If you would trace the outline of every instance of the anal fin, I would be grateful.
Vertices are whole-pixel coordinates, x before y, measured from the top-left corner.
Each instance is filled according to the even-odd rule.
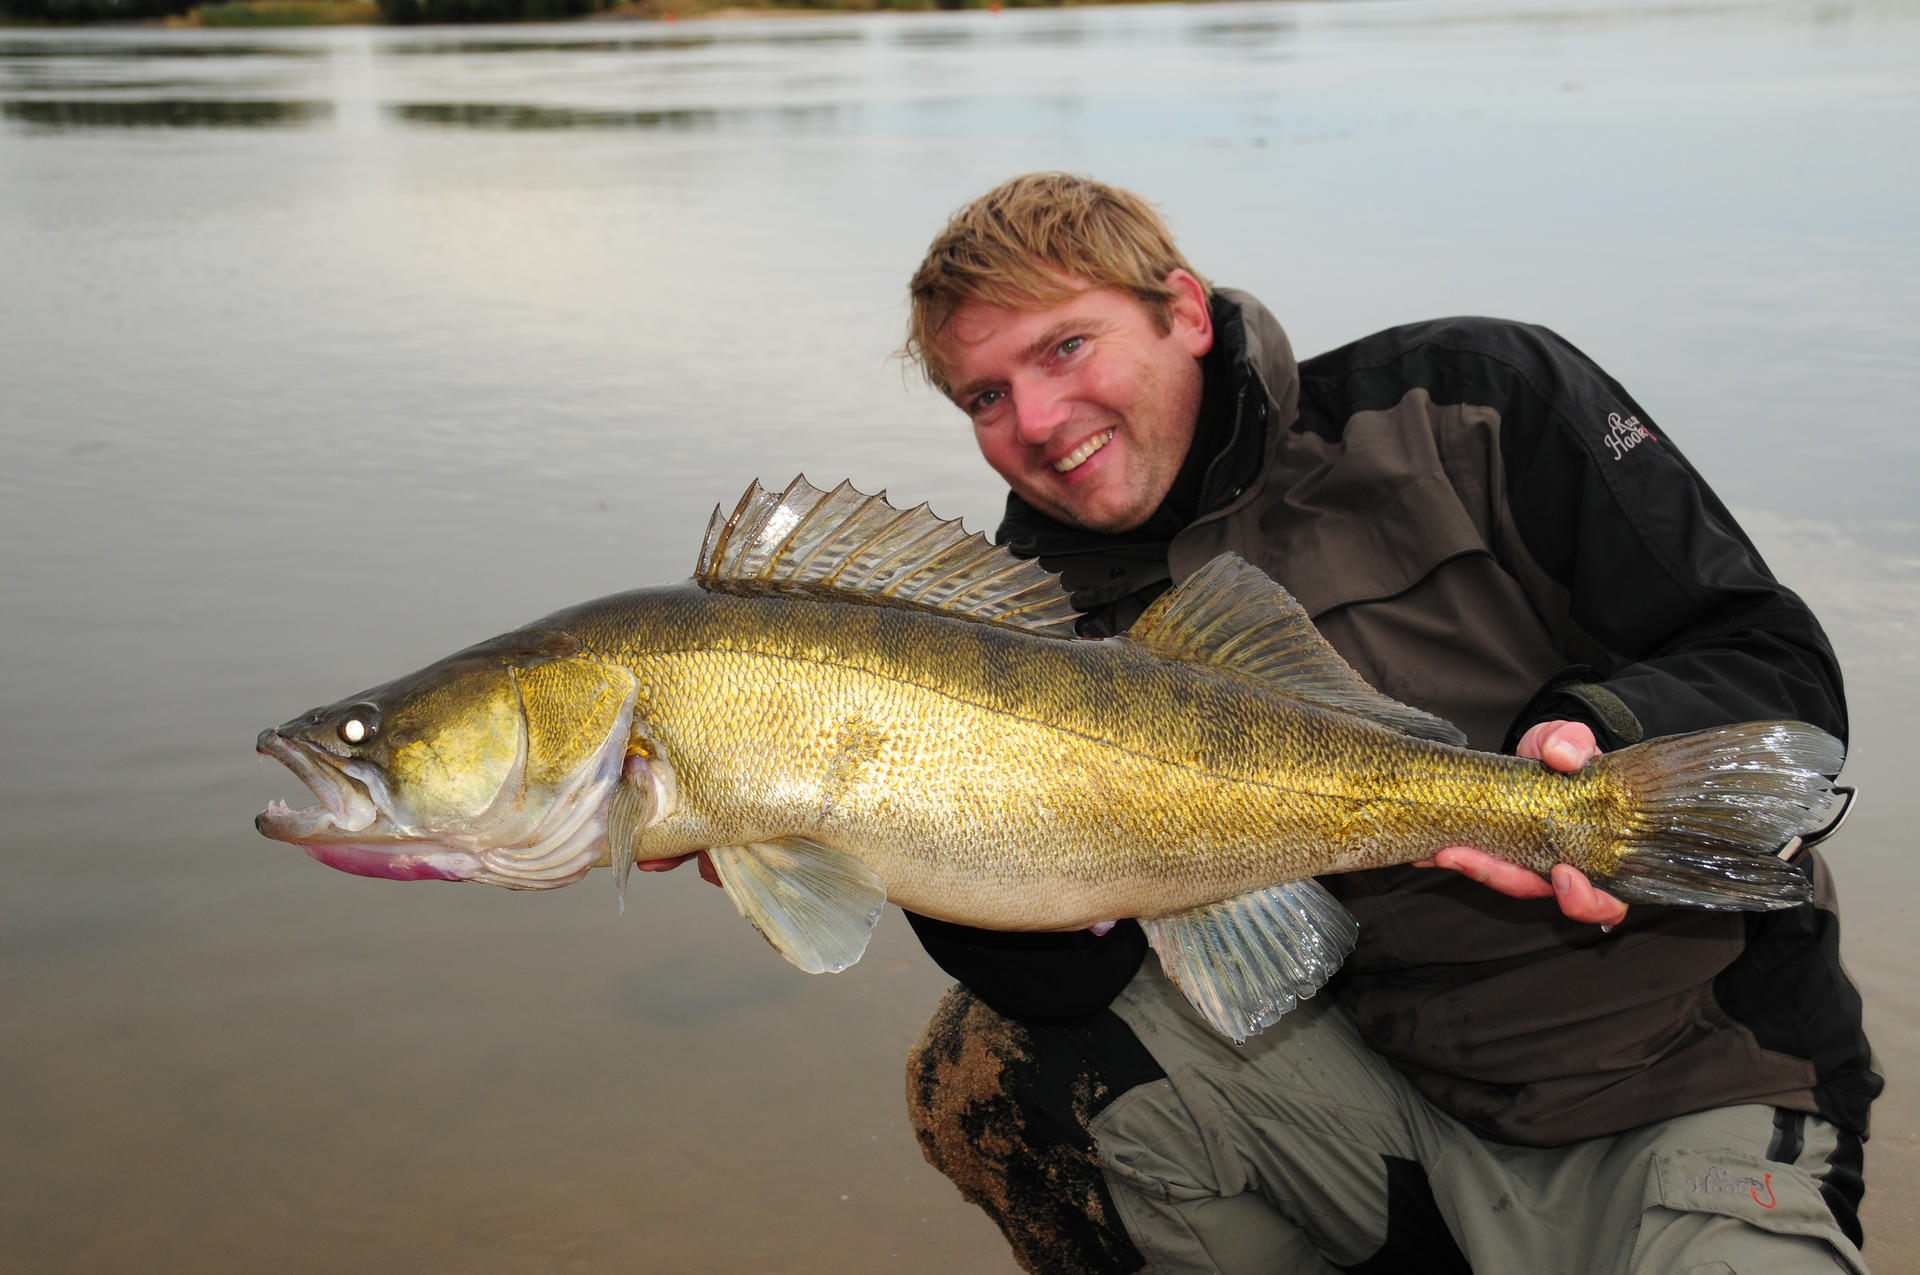
[[[810,973],[839,972],[860,959],[887,900],[885,886],[877,874],[860,859],[797,836],[766,842],[710,849],[709,855],[727,893],[739,911],[789,962]]]
[[[1260,1031],[1315,993],[1333,974],[1357,942],[1358,927],[1344,908],[1315,881],[1307,879],[1270,887],[1183,912],[1140,922],[1168,977],[1212,1026],[1239,1044]]]

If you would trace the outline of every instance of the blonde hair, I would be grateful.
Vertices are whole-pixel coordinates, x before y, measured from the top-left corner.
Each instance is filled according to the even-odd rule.
[[[1092,287],[1112,287],[1127,292],[1144,305],[1163,334],[1171,330],[1171,299],[1176,295],[1165,279],[1176,268],[1194,275],[1210,298],[1210,284],[1187,262],[1155,208],[1138,195],[1082,177],[1059,173],[1032,173],[1010,179],[958,210],[933,242],[911,280],[908,331],[900,356],[919,365],[930,384],[948,393],[950,364],[942,348],[946,326],[956,310],[971,300],[1009,309],[1045,309],[1062,303]]]

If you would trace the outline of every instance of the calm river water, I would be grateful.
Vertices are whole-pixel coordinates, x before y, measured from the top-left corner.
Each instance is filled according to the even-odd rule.
[[[903,1120],[900,1060],[944,983],[891,914],[863,963],[831,979],[792,971],[690,873],[636,881],[621,917],[604,873],[552,894],[398,886],[338,875],[251,831],[253,813],[299,786],[252,756],[257,730],[572,601],[688,573],[708,511],[756,478],[851,479],[990,527],[998,499],[959,418],[894,364],[904,280],[946,212],[1006,174],[1045,166],[1095,173],[1159,200],[1202,270],[1266,297],[1307,352],[1410,318],[1480,311],[1552,324],[1620,377],[1733,505],[1779,572],[1817,604],[1848,663],[1861,813],[1830,855],[1847,901],[1849,952],[1892,1083],[1869,1148],[1868,1252],[1881,1270],[1920,1269],[1913,833],[1920,631],[1920,218],[1920,14],[1903,3],[1353,1],[450,30],[0,32],[0,1141],[0,1268],[14,1270],[1011,1271],[996,1232],[921,1161]]]

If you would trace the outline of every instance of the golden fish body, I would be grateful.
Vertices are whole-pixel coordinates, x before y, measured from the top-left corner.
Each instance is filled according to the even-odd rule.
[[[458,653],[435,666],[261,733],[260,750],[287,762],[321,798],[304,811],[270,805],[258,827],[345,871],[390,878],[476,880],[525,889],[563,885],[608,862],[623,884],[633,862],[707,850],[733,903],[787,958],[808,971],[839,970],[858,958],[886,900],[938,918],[1002,930],[1077,929],[1102,920],[1139,917],[1169,974],[1219,1030],[1243,1039],[1328,978],[1354,942],[1353,923],[1312,876],[1421,859],[1448,845],[1474,845],[1539,871],[1567,861],[1627,899],[1762,909],[1804,901],[1809,882],[1770,851],[1824,819],[1842,757],[1837,741],[1802,723],[1755,723],[1648,743],[1603,757],[1575,776],[1467,748],[1455,727],[1375,692],[1336,655],[1285,591],[1236,557],[1221,557],[1155,603],[1127,634],[1094,643],[1071,638],[1073,612],[1053,578],[920,509],[903,512],[845,486],[826,493],[798,481],[777,496],[754,486],[729,518],[715,514],[694,581],[592,601]]]
[[[554,619],[634,672],[641,689],[635,708],[677,774],[679,807],[621,852],[645,859],[798,836],[857,855],[885,880],[890,900],[932,916],[995,929],[1075,929],[1102,918],[1164,915],[1289,879],[1420,859],[1449,844],[1486,845],[1542,869],[1556,860],[1546,830],[1624,808],[1626,797],[1605,774],[1562,778],[1529,763],[1421,740],[1291,699],[1224,670],[1167,659],[1126,638],[1073,643],[942,615],[821,600],[736,597],[689,588],[641,592]],[[1600,871],[1607,847],[1596,836],[1570,848],[1579,866]]]

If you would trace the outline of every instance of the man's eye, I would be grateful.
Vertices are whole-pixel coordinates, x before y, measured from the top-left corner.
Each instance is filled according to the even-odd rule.
[[[1084,343],[1084,337],[1075,336],[1062,342],[1056,347],[1056,355],[1062,357],[1070,356],[1078,351]]]
[[[990,410],[1004,398],[1004,391],[985,391],[972,400],[969,409],[970,415],[979,416]]]

